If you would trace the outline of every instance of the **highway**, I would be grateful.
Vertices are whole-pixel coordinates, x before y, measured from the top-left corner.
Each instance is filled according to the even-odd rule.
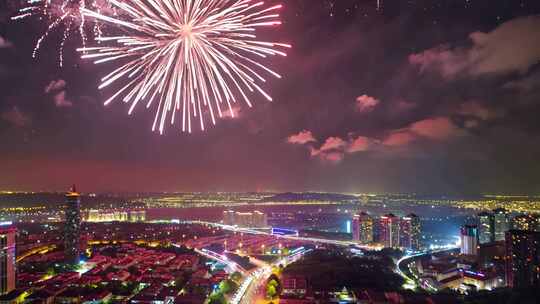
[[[212,226],[221,228],[225,230],[250,234],[265,235],[274,236],[280,238],[300,241],[316,243],[325,244],[329,244],[339,246],[355,246],[362,249],[369,250],[377,250],[382,248],[376,246],[360,245],[356,242],[348,241],[335,240],[319,238],[307,237],[303,237],[291,235],[274,235],[270,233],[263,231],[252,229],[247,228],[243,228],[235,226],[225,225],[218,223],[199,221],[180,221],[180,223],[193,224],[199,224]]]
[[[275,262],[264,267],[260,268],[253,274],[251,279],[245,290],[243,290],[243,295],[237,303],[242,304],[251,304],[256,303],[258,299],[265,297],[266,285],[265,287],[266,282],[272,273],[272,267],[280,265],[286,266],[297,261],[303,256],[313,250],[301,247],[297,249],[291,254]]]
[[[246,276],[235,294],[230,301],[233,304],[254,304],[262,295],[264,298],[265,284],[272,271],[272,267],[281,264],[285,266],[296,261],[312,250],[301,247],[299,251],[293,252],[288,256],[264,267],[260,265],[256,270],[249,272],[241,269]],[[289,235],[274,235],[268,232],[252,229],[201,221],[177,221],[178,223],[207,225],[221,228],[225,230],[249,234],[264,235],[280,238],[305,242],[312,243],[328,244],[345,247],[354,246],[362,249],[371,250],[377,250],[381,249],[380,247],[361,245],[360,247],[357,243],[350,241],[345,241]],[[226,257],[204,249],[200,250],[196,249],[197,252],[207,257],[218,261],[224,263],[233,269],[239,269],[240,266],[230,261]]]
[[[418,279],[410,274],[406,268],[409,263],[413,260],[419,257],[447,251],[456,250],[458,247],[448,247],[450,248],[420,252],[415,254],[409,255],[404,256],[396,262],[396,267],[395,272],[401,276],[405,279],[407,285],[412,288],[421,287],[418,283]]]

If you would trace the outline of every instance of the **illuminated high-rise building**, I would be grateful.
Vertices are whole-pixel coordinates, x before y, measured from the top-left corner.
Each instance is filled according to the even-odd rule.
[[[495,239],[494,229],[495,227],[494,218],[494,214],[489,212],[482,212],[477,215],[477,220],[479,239],[479,243],[482,244],[493,242]]]
[[[353,216],[352,226],[353,240],[363,244],[367,244],[373,242],[373,229],[374,227],[373,218],[364,212],[359,213]]]
[[[235,212],[232,210],[225,210],[223,213],[223,224],[226,225],[235,225]]]
[[[506,256],[506,281],[508,286],[513,288],[532,287],[540,287],[540,232],[515,230],[510,230],[505,234]]]
[[[538,219],[536,216],[529,214],[521,214],[513,218],[512,223],[512,229],[517,230],[532,231],[536,231],[538,224]]]
[[[478,253],[478,229],[476,225],[466,225],[461,227],[460,235],[461,241],[461,254],[465,255],[469,255],[476,256]]]
[[[74,264],[79,262],[80,230],[81,221],[80,210],[80,194],[76,192],[75,184],[73,185],[69,192],[67,192],[65,196],[66,200],[64,233],[64,246],[65,262]]]
[[[10,222],[0,222],[0,295],[8,294],[16,288],[16,228],[12,227]]]
[[[503,208],[500,208],[493,210],[494,218],[494,240],[497,241],[501,241],[505,240],[505,232],[509,230],[510,230],[510,219],[509,214],[507,210]]]
[[[252,217],[251,227],[252,227],[260,228],[267,227],[267,216],[265,213],[258,211],[254,211]]]
[[[399,233],[400,227],[399,223],[400,221],[398,217],[390,213],[380,217],[380,225],[381,230],[380,233],[381,241],[385,247],[391,248],[395,248],[399,247],[399,242],[400,238]]]
[[[420,246],[420,235],[421,231],[420,222],[420,218],[416,215],[411,213],[400,220],[400,245],[401,247],[413,250],[419,250]]]
[[[359,221],[360,223],[360,216],[359,214],[355,214],[353,217],[352,222],[352,237],[353,241],[358,242],[359,242],[360,238],[360,232],[359,230],[360,226]]]
[[[241,227],[250,227],[252,222],[253,213],[251,212],[236,212],[234,216],[234,224]]]

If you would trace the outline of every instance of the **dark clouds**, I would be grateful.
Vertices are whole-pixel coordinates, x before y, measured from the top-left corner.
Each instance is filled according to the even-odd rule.
[[[131,117],[126,115],[129,106],[118,102],[104,108],[102,104],[108,93],[95,89],[105,68],[82,62],[68,47],[65,69],[57,68],[55,43],[45,45],[36,61],[29,56],[41,25],[2,23],[0,37],[12,45],[0,50],[0,78],[2,82],[0,101],[0,166],[5,173],[0,178],[0,188],[27,189],[60,189],[73,182],[82,183],[82,187],[92,191],[109,190],[294,190],[373,191],[446,193],[496,192],[535,193],[539,191],[540,170],[536,157],[540,151],[538,115],[540,111],[540,52],[538,15],[540,6],[536,1],[521,1],[525,5],[496,3],[486,0],[464,1],[386,1],[383,12],[375,10],[374,1],[287,0],[285,4],[284,23],[277,37],[293,45],[288,58],[272,62],[272,68],[284,75],[283,79],[269,81],[267,89],[275,99],[271,103],[255,99],[253,109],[239,103],[233,107],[234,117],[228,110],[215,127],[206,132],[187,135],[170,127],[163,136],[150,132],[153,114],[140,107]]]
[[[469,35],[472,45],[468,47],[456,48],[448,44],[439,46],[410,56],[409,59],[412,64],[419,65],[422,71],[431,70],[437,70],[446,78],[458,77],[479,76],[489,74],[501,74],[515,72],[525,74],[534,66],[540,62],[540,37],[539,33],[540,23],[540,16],[529,16],[514,19],[503,23],[492,31],[487,33],[481,32],[474,32]]]

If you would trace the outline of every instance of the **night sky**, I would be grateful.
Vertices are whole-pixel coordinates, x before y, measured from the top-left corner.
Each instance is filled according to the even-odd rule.
[[[36,19],[16,22],[10,21],[20,4],[11,0],[0,3],[0,190],[65,190],[69,184],[77,183],[82,191],[291,191],[398,192],[442,194],[494,193],[539,194],[540,188],[540,1],[500,0],[384,0],[377,11],[377,0],[283,0],[283,25],[274,31],[261,33],[264,38],[275,38],[293,45],[286,58],[272,58],[269,65],[285,77],[271,81],[265,86],[275,100],[269,103],[259,96],[253,96],[254,108],[240,104],[237,118],[223,119],[205,132],[182,133],[178,128],[168,128],[163,136],[151,131],[153,112],[142,108],[127,116],[129,106],[119,101],[105,107],[102,103],[111,92],[97,90],[99,79],[112,68],[81,60],[74,49],[80,44],[76,39],[67,41],[64,68],[58,68],[57,49],[60,33],[50,36],[36,59],[31,56],[34,43],[46,25]]]

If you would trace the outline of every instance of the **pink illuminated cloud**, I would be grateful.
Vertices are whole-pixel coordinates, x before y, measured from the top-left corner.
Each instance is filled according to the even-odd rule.
[[[69,100],[66,97],[66,91],[63,90],[56,94],[53,99],[56,107],[69,107],[73,106],[73,103]]]
[[[60,90],[64,89],[66,86],[66,81],[62,79],[57,79],[59,80],[54,80],[49,83],[44,89],[45,94],[46,93],[51,93]]]
[[[342,139],[339,137],[328,137],[320,149],[321,151],[338,150],[342,150],[347,146],[347,142]]]
[[[292,135],[287,138],[287,142],[293,144],[299,144],[301,145],[313,142],[317,142],[317,141],[314,137],[311,131],[305,130],[302,131],[296,134]]]
[[[239,118],[241,115],[242,108],[241,106],[237,104],[233,104],[232,106],[231,104],[231,108],[227,107],[226,106],[226,110],[222,112],[222,118],[228,119]]]
[[[380,100],[379,100],[375,98],[364,94],[356,98],[356,110],[361,113],[370,112],[380,103]]]
[[[461,134],[461,130],[452,123],[449,118],[443,117],[437,117],[435,118],[431,118],[419,121],[412,124],[409,129],[413,132],[419,135],[432,139],[439,140],[443,140],[453,136]]]
[[[361,152],[366,151],[369,149],[371,140],[367,137],[363,136],[357,136],[359,137],[353,139],[350,141],[346,150],[349,153]]]
[[[410,132],[411,131],[405,130],[399,130],[394,132],[393,132],[385,138],[382,142],[383,145],[391,147],[396,147],[405,146],[415,140],[415,135]]]

